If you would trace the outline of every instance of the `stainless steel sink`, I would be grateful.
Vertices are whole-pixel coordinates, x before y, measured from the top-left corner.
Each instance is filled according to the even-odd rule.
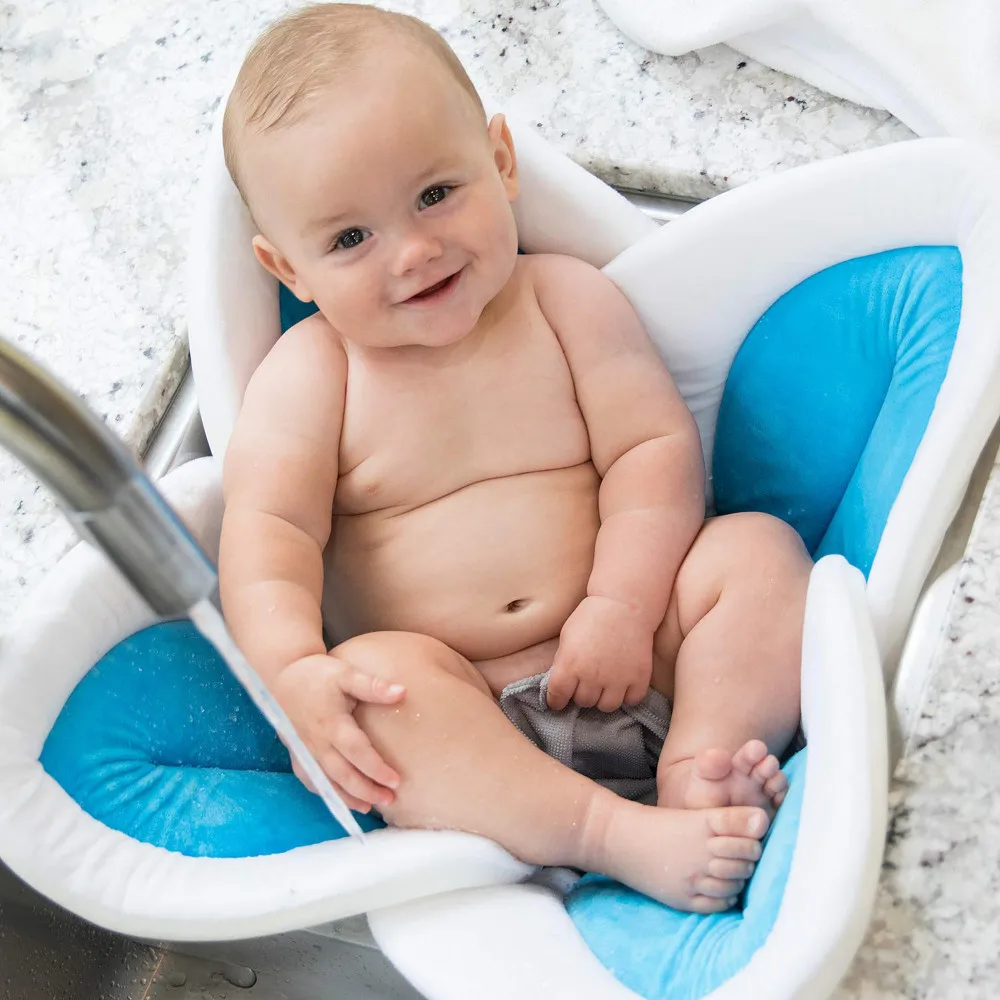
[[[397,973],[369,939],[365,918],[356,918],[328,928],[236,942],[190,945],[139,942],[95,927],[58,908],[19,881],[6,867],[0,865],[0,1000],[241,1000],[419,1000],[420,995]]]
[[[100,930],[54,907],[21,883],[4,867],[0,865],[0,996],[5,1000],[137,1000],[148,995],[148,987],[161,957],[160,950]]]

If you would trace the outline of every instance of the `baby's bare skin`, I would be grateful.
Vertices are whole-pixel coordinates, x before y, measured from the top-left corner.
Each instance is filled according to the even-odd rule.
[[[379,630],[403,630],[432,635],[474,662],[501,657],[554,637],[585,595],[600,521],[597,502],[600,479],[591,460],[587,427],[575,399],[573,380],[558,338],[540,310],[535,287],[543,260],[521,257],[510,279],[474,331],[459,343],[428,354],[401,355],[347,350],[347,411],[340,446],[340,473],[334,502],[335,526],[327,552],[325,601],[334,633],[341,638]],[[579,262],[548,259],[548,268]]]
[[[263,234],[254,241],[260,262],[321,311],[286,334],[253,376],[227,456],[221,573],[224,608],[233,633],[353,808],[376,804],[391,823],[480,831],[534,864],[574,864],[608,873],[674,906],[708,912],[732,905],[759,854],[759,840],[786,787],[771,753],[787,745],[797,722],[799,645],[808,560],[791,530],[754,514],[718,519],[703,527],[703,470],[696,426],[629,304],[597,270],[570,258],[540,255],[518,258],[510,203],[517,194],[516,160],[501,116],[484,125],[454,81],[426,55],[405,49],[390,61],[359,58],[351,102],[328,101],[278,135],[246,135],[244,189]],[[552,707],[572,701],[608,711],[640,700],[651,685],[673,700],[673,717],[658,771],[661,809],[628,803],[544,756],[508,723],[489,694],[550,667]],[[320,608],[338,645],[327,655]]]

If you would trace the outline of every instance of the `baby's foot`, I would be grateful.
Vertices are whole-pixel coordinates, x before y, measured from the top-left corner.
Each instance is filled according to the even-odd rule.
[[[775,756],[768,753],[765,744],[758,740],[750,740],[732,755],[721,749],[704,750],[694,757],[681,760],[665,767],[658,776],[661,806],[691,809],[744,805],[764,808],[772,817],[786,795],[788,783]]]
[[[609,809],[602,824],[590,825],[590,834],[600,839],[590,847],[596,850],[588,867],[617,879],[631,887],[676,909],[701,913],[722,912],[734,906],[761,855],[761,840],[770,822],[763,809],[743,806],[696,810],[644,806],[618,799]]]

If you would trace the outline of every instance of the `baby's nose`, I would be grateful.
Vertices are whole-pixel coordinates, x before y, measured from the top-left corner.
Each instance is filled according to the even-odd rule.
[[[395,270],[398,276],[404,276],[418,270],[430,262],[440,257],[443,252],[443,247],[441,242],[430,234],[418,231],[411,231],[400,239],[395,257]]]

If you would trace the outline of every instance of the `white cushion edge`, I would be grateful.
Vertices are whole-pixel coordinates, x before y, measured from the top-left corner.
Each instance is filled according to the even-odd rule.
[[[432,1000],[511,1000],[549,1000],[568,996],[578,1000],[638,1000],[638,995],[618,982],[589,949],[576,930],[559,896],[535,885],[516,885],[450,893],[368,913],[369,924],[376,942],[398,971],[424,996]]]
[[[908,622],[946,531],[957,512],[976,463],[1000,415],[1000,315],[996,303],[996,275],[1000,270],[1000,203],[997,180],[1000,175],[1000,162],[985,152],[969,157],[965,173],[953,179],[961,208],[955,216],[956,242],[963,259],[963,296],[960,325],[952,358],[929,422],[888,519],[869,575],[868,592],[880,645],[890,678],[897,664]]]
[[[278,282],[258,264],[251,248],[256,228],[225,167],[220,126],[226,100],[222,101],[206,151],[199,181],[190,239],[186,276],[188,334],[192,368],[205,433],[213,455],[223,456],[251,376],[280,335]]]
[[[84,813],[36,762],[0,766],[0,855],[14,873],[57,904],[100,926],[134,937],[186,941],[242,939],[284,932],[327,922],[437,892],[521,880],[532,871],[490,841],[468,834],[388,829],[371,833],[363,845],[347,838],[262,857],[226,859],[188,857],[145,844],[109,828]]]
[[[838,555],[819,560],[810,579],[803,647],[803,725],[809,741],[805,790],[795,851],[779,915],[767,940],[743,970],[708,996],[713,1000],[738,1000],[758,996],[779,1000],[818,1000],[828,997],[847,970],[865,934],[878,885],[888,814],[888,752],[884,690],[877,646],[865,595],[863,576]]]
[[[628,247],[658,230],[658,224],[620,194],[554,148],[537,134],[529,124],[510,117],[509,122],[517,156],[521,191],[513,206],[521,248],[530,253],[557,253],[575,256],[601,268]]]

